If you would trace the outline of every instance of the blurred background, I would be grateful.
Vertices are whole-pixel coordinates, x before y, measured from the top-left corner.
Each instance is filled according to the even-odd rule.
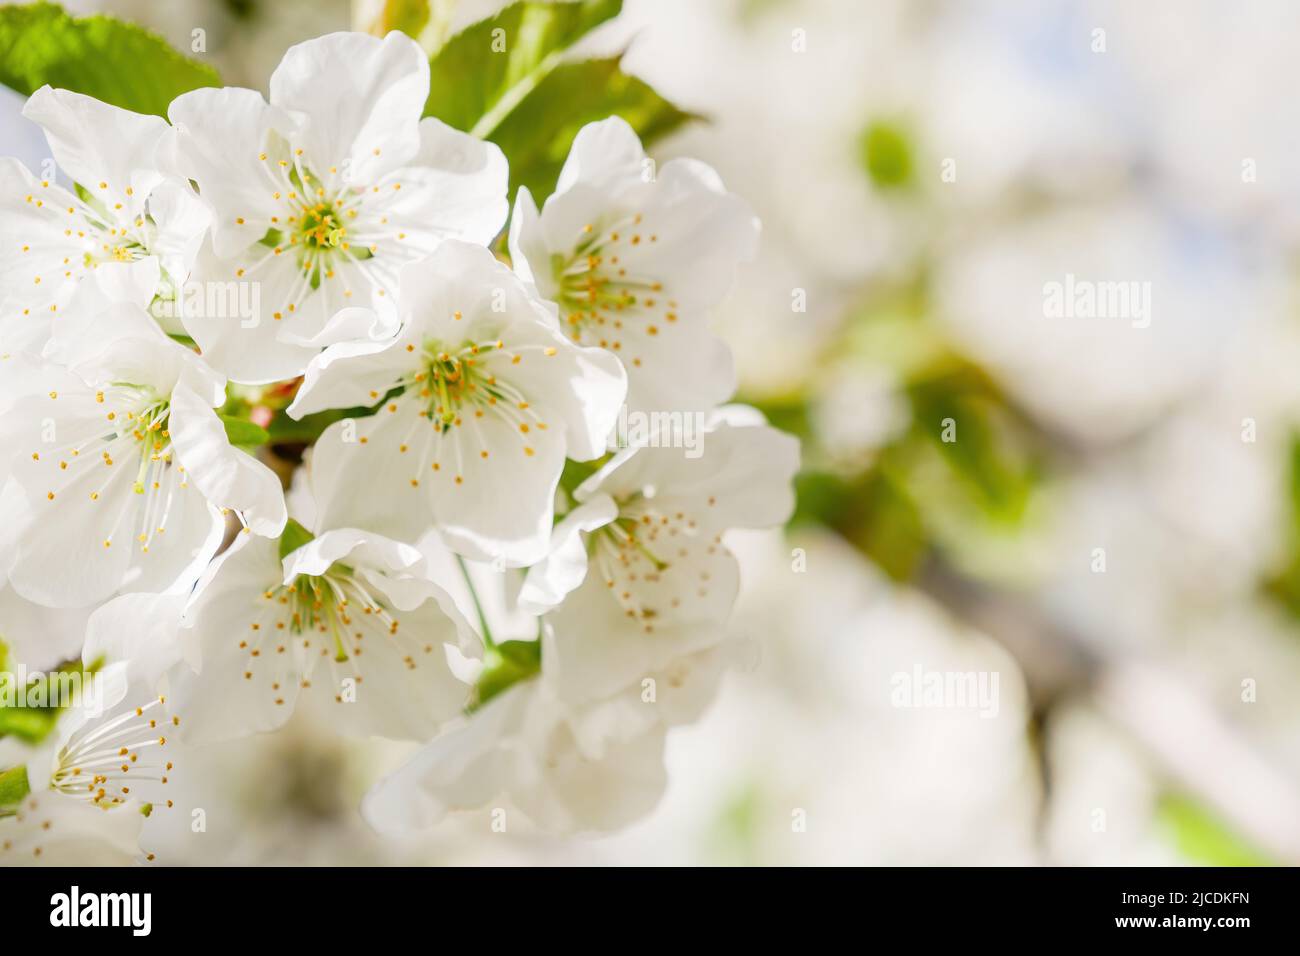
[[[937,0],[627,0],[624,14],[584,41],[597,51],[627,51],[622,66],[698,119],[655,143],[656,156],[692,155],[711,163],[764,221],[763,249],[714,319],[739,361],[741,396],[805,443],[797,517],[787,531],[735,536],[745,588],[731,629],[735,663],[707,717],[669,737],[670,790],[652,816],[617,836],[556,838],[517,827],[494,834],[486,813],[458,816],[421,842],[388,843],[367,830],[354,809],[370,783],[401,760],[405,746],[335,740],[300,715],[285,731],[203,751],[183,781],[207,808],[208,833],[157,850],[191,863],[1300,864],[1300,321],[1295,302],[1300,229],[1300,118],[1292,102],[1300,67],[1288,38],[1300,34],[1300,6],[1289,2],[941,2]],[[262,88],[286,46],[312,35],[371,24],[373,9],[336,0],[116,0],[67,4],[74,12],[106,11],[148,26],[188,52],[193,28],[206,29],[208,58],[227,84]],[[1150,320],[1048,316],[1044,285],[1068,279],[1148,283]],[[899,675],[996,674],[997,706],[898,706]],[[440,8],[440,28],[453,32],[501,5],[467,0]]]

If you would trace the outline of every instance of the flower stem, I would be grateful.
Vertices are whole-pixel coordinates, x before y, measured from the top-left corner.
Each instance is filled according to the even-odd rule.
[[[460,555],[456,555],[456,559],[460,568],[477,614],[484,643],[489,650],[494,649],[496,645],[491,633],[485,614],[465,561]]]

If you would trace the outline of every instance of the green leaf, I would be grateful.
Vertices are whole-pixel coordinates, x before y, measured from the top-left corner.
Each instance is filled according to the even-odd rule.
[[[190,89],[221,84],[215,69],[181,55],[159,37],[139,27],[102,15],[80,18],[71,17],[55,4],[39,3],[30,6],[0,6],[0,82],[27,96],[45,84],[93,96],[112,105],[146,114],[164,115],[171,100]]]
[[[267,431],[253,422],[235,416],[220,414],[219,417],[223,424],[228,439],[232,445],[241,446],[257,446],[267,443],[271,437]]]
[[[519,2],[508,7],[495,16],[472,25],[449,40],[431,61],[431,84],[424,115],[432,115],[457,128],[488,139],[498,125],[560,62],[563,53],[590,30],[621,12],[621,0],[582,0],[572,3]]]
[[[294,519],[290,518],[279,540],[279,554],[281,561],[294,551],[310,542],[314,539],[314,535]]]
[[[30,786],[25,766],[18,766],[13,768],[0,772],[0,807],[16,804],[30,792]]]
[[[564,64],[548,74],[532,91],[521,106],[502,119],[491,138],[502,149],[511,165],[511,195],[522,185],[528,187],[541,201],[551,192],[577,131],[586,124],[618,114],[634,128],[646,146],[696,117],[676,107],[643,82],[622,72],[619,57]]]
[[[381,37],[394,30],[403,32],[417,41],[430,21],[431,13],[429,0],[385,0],[380,6],[376,19],[370,26],[370,32]]]

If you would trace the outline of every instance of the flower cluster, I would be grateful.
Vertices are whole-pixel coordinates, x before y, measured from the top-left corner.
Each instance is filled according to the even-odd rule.
[[[0,632],[8,658],[39,669],[77,658],[95,700],[65,707],[48,734],[0,737],[0,859],[113,859],[134,854],[142,819],[166,807],[172,735],[185,747],[280,727],[298,707],[341,732],[419,741],[425,746],[366,796],[362,812],[382,832],[428,827],[447,811],[507,800],[545,828],[612,829],[651,809],[662,790],[665,731],[698,715],[718,682],[725,625],[740,584],[726,531],[780,525],[791,514],[798,445],[747,408],[724,405],[734,388],[729,349],[708,332],[707,318],[758,241],[755,217],[703,163],[677,159],[656,170],[629,124],[613,117],[580,130],[552,195],[539,207],[525,188],[509,209],[507,160],[496,146],[422,115],[429,92],[429,61],[413,40],[334,33],[290,48],[271,79],[269,98],[245,88],[199,88],[173,101],[166,122],[48,86],[33,94],[23,112],[45,129],[59,172],[40,180],[15,160],[0,161]]]

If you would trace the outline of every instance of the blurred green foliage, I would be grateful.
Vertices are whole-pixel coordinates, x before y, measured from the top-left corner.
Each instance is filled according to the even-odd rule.
[[[1162,799],[1156,813],[1157,823],[1169,832],[1180,854],[1195,863],[1212,866],[1272,866],[1278,863],[1226,825],[1215,813],[1193,799],[1179,795],[1170,795]]]
[[[908,185],[913,179],[914,165],[912,145],[900,126],[890,122],[878,120],[869,123],[861,135],[860,146],[862,163],[876,187],[892,189]]]
[[[1278,569],[1264,578],[1262,588],[1265,594],[1277,602],[1291,614],[1300,618],[1300,432],[1291,435],[1287,501],[1290,515],[1286,541],[1286,556]]]
[[[823,373],[790,395],[750,398],[775,426],[799,435],[804,443],[804,470],[798,481],[797,522],[814,522],[836,530],[894,580],[910,580],[932,551],[961,551],[989,536],[1013,533],[1022,526],[1046,468],[1045,447],[1033,423],[1015,408],[994,378],[951,343],[935,320],[925,272],[919,266],[914,276],[897,282],[871,284],[863,293],[816,364],[820,371],[836,368],[849,375],[886,371],[897,381],[897,395],[906,411],[906,424],[860,466],[845,465],[818,432],[814,410]]]
[[[12,5],[0,6],[0,82],[26,96],[45,84],[93,96],[115,106],[147,114],[164,115],[173,98],[194,88],[220,85],[216,70],[179,54],[159,37],[135,25],[101,15],[73,19],[56,4],[40,3],[28,6]]]
[[[59,706],[16,705],[10,706],[0,706],[0,738],[11,735],[29,744],[36,744],[45,738],[54,727],[62,710]],[[65,673],[79,673],[85,676],[94,674],[103,663],[98,660],[85,667],[80,657],[60,665],[51,675]],[[0,682],[8,682],[16,679],[15,663],[11,658],[7,645],[0,639]],[[47,674],[30,674],[27,684],[29,691],[36,682],[47,680]],[[7,692],[17,688],[6,688]]]

